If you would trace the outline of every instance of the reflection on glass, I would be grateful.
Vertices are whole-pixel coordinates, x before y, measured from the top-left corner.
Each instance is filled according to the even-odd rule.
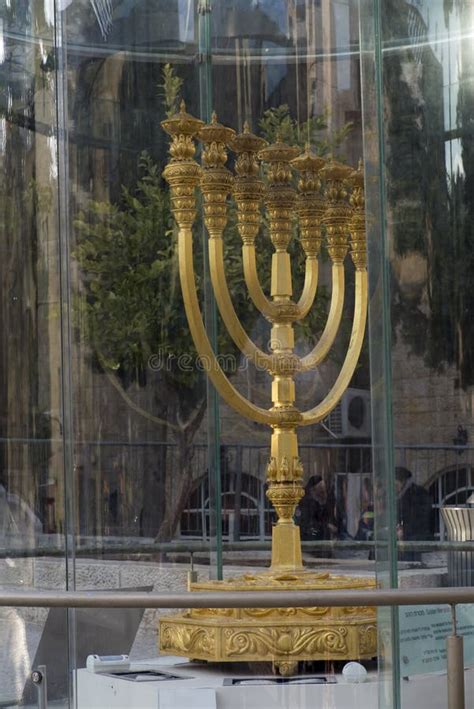
[[[364,89],[366,102],[377,107],[380,128],[382,183],[374,187],[372,202],[379,207],[382,247],[373,246],[374,299],[371,337],[379,330],[384,320],[387,331],[378,341],[380,356],[373,342],[372,383],[386,409],[375,417],[374,443],[380,454],[376,470],[390,471],[393,484],[385,499],[388,516],[389,583],[410,586],[416,574],[422,574],[434,584],[465,584],[472,562],[472,551],[456,548],[443,520],[456,517],[463,526],[471,514],[466,503],[472,491],[471,466],[472,402],[472,338],[470,313],[472,218],[471,210],[472,134],[471,130],[473,61],[472,40],[474,17],[471,3],[419,2],[379,4],[380,16],[372,18],[368,2],[363,9],[363,18],[375,20],[366,34],[371,35],[378,25],[382,31],[380,47],[375,41],[376,82],[366,73]],[[403,658],[410,654],[404,645],[407,634],[406,617],[402,616],[400,638],[395,628],[394,648],[400,640],[401,673],[408,671]],[[367,145],[377,146],[376,128],[366,125]],[[401,700],[394,695],[395,706]]]
[[[52,571],[57,589],[65,586],[65,567],[61,555],[65,530],[61,367],[61,326],[58,213],[57,115],[53,3],[25,3],[9,1],[0,6],[0,245],[1,320],[0,337],[1,368],[0,387],[0,587],[7,590],[49,587]],[[2,609],[0,623],[0,703],[21,703],[48,612],[13,609]],[[64,635],[62,642],[65,649],[67,640]]]
[[[30,671],[30,657],[27,639],[26,625],[19,612],[11,608],[1,608],[0,613],[0,653],[1,671],[0,675],[1,687],[1,693],[0,697],[2,702],[15,704],[22,695],[25,684]],[[30,631],[30,644],[31,642],[31,629]]]

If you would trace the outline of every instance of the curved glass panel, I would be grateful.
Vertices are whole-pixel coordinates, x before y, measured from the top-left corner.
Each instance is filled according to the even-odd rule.
[[[69,0],[37,2],[6,0],[0,4],[0,291],[0,454],[0,589],[148,591],[276,590],[473,585],[472,381],[470,312],[473,13],[470,3],[301,0],[168,0]],[[4,609],[0,614],[0,705],[34,706],[44,691],[52,706],[113,706],[104,672],[115,669],[96,658],[87,665],[87,656],[129,655],[132,661],[152,661],[163,685],[178,691],[182,671],[195,700],[224,708],[233,691],[259,705],[286,706],[434,706],[447,690],[445,640],[452,628],[448,607],[393,609],[315,608],[198,610],[185,613],[107,609],[99,612]],[[465,667],[472,665],[471,607],[458,608],[458,630],[465,635]],[[117,680],[116,693],[139,705],[144,676]],[[342,671],[348,661],[361,662],[371,681],[356,685]],[[40,666],[48,681],[34,687],[29,674]],[[365,225],[368,244],[369,280],[365,268]],[[465,671],[467,695],[473,672]],[[210,695],[197,694],[204,680]]]
[[[55,30],[53,5],[6,2],[0,4],[0,169],[1,211],[0,225],[2,304],[0,345],[1,359],[1,389],[0,564],[0,583],[3,590],[18,590],[67,586],[67,566],[65,556],[67,521],[65,506],[64,427],[62,389],[62,313],[58,195],[57,76],[55,62]],[[4,706],[36,702],[36,692],[29,678],[33,663],[43,664],[47,655],[42,639],[47,623],[47,610],[2,608],[0,615],[0,703]],[[67,637],[64,626],[50,628],[50,638],[65,658],[57,673],[57,679],[63,686],[62,696],[67,697]]]
[[[374,430],[374,451],[380,451],[378,471],[391,484],[385,494],[388,539],[385,582],[407,588],[423,577],[423,585],[472,585],[470,435],[472,421],[470,367],[471,338],[469,320],[470,275],[466,267],[470,259],[470,180],[472,145],[471,121],[473,56],[472,49],[473,10],[470,3],[421,2],[403,3],[364,3],[362,14],[366,32],[367,66],[363,87],[368,116],[379,116],[376,123],[367,120],[366,135],[375,159],[373,191],[370,199],[374,216],[372,262],[374,293],[372,309],[372,383],[381,405]],[[453,631],[448,607],[401,609],[391,626],[391,664],[404,677],[432,677],[448,668],[444,636]],[[458,632],[464,635],[466,667],[472,664],[469,636],[473,613],[471,606],[459,609]],[[394,705],[407,704],[407,682],[395,683]],[[472,671],[464,677],[466,697],[471,693]],[[438,686],[445,702],[449,685],[444,679]]]

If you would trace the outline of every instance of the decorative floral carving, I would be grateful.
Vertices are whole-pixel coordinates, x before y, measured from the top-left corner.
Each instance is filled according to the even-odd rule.
[[[264,659],[268,657],[308,655],[323,655],[328,652],[333,656],[338,654],[342,656],[348,651],[346,639],[347,628],[341,627],[316,629],[312,628],[306,629],[301,628],[274,627],[270,628],[245,629],[239,630],[228,629],[224,630],[225,646],[225,652],[228,657],[251,656],[257,655]]]
[[[235,613],[235,609],[221,608],[196,608],[191,610],[192,617],[198,617],[202,616],[209,617],[232,617]]]
[[[173,625],[162,622],[160,632],[160,644],[161,650],[180,653],[191,657],[195,655],[200,656],[205,655],[210,656],[214,656],[215,652],[216,639],[215,630],[211,628],[196,627],[184,625]]]
[[[271,457],[267,466],[267,480],[270,482],[277,481],[278,469],[275,457]]]
[[[264,590],[268,588],[291,591],[296,590],[364,589],[371,589],[376,587],[374,579],[364,577],[342,576],[337,576],[325,571],[319,572],[307,571],[303,573],[275,572],[268,571],[259,573],[247,573],[239,577],[231,577],[221,581],[207,581],[192,583],[192,591],[226,591],[249,590]],[[372,607],[370,612],[375,613]]]
[[[362,625],[359,629],[359,648],[361,655],[368,657],[377,655],[377,628],[375,624],[371,624],[369,625]]]
[[[330,611],[329,607],[310,607],[304,608],[291,607],[287,608],[265,608],[261,609],[255,608],[242,610],[242,616],[247,617],[262,618],[274,616],[285,617],[308,616],[317,617],[321,617],[325,615]]]
[[[350,616],[372,615],[375,617],[375,607],[366,607],[358,606],[348,607],[350,606],[341,608],[342,614]]]
[[[291,461],[291,465],[286,456],[283,457],[279,466],[276,459],[276,458],[272,456],[269,461],[267,468],[267,481],[270,483],[301,483],[303,476],[303,466],[300,458],[295,456]],[[300,490],[292,485],[290,488],[296,496],[300,494]],[[289,493],[281,493],[286,500],[290,496]]]
[[[274,665],[275,668],[280,675],[284,677],[288,677],[296,673],[298,666],[298,661],[290,661],[288,662],[282,661],[280,662],[275,662]]]
[[[359,165],[359,169],[353,172],[349,179],[353,189],[350,199],[350,203],[352,208],[352,215],[349,222],[349,227],[351,238],[351,256],[355,265],[358,270],[364,270],[367,266],[366,222],[365,213],[364,178],[361,165]]]
[[[295,507],[304,494],[304,490],[299,483],[295,483],[291,482],[273,482],[268,489],[266,493],[267,497],[272,503],[276,510],[279,520],[291,520],[294,514]]]

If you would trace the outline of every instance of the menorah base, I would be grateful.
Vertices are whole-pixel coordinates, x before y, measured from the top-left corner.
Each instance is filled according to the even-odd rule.
[[[369,659],[377,655],[376,611],[374,607],[311,607],[297,608],[191,609],[182,613],[160,619],[160,652],[212,662],[272,662],[277,671],[284,675],[293,674],[299,661],[318,660],[352,660]],[[270,591],[369,589],[374,588],[375,582],[367,578],[356,578],[304,571],[296,574],[278,574],[271,572],[248,575],[232,579],[191,584],[191,591]]]

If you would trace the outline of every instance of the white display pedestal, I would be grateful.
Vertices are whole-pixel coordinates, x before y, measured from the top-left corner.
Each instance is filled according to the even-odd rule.
[[[215,688],[209,687],[209,682],[190,679],[166,680],[132,680],[109,674],[95,674],[85,669],[79,669],[77,673],[77,687],[78,709],[192,709],[217,709]],[[143,672],[148,669],[167,672],[167,667],[132,662],[131,671],[136,672]]]
[[[313,709],[327,707],[334,709],[379,709],[379,697],[386,697],[381,703],[389,702],[392,690],[389,678],[379,677],[377,671],[370,671],[367,682],[360,684],[347,684],[339,673],[336,677],[337,682],[333,684],[302,684],[298,685],[278,684],[255,684],[255,678],[233,666],[209,665],[188,663],[181,658],[161,657],[154,661],[132,663],[132,670],[152,669],[183,677],[188,679],[146,682],[133,682],[108,676],[93,674],[84,669],[77,671],[77,683],[78,709]],[[416,706],[433,709],[446,709],[447,691],[445,674],[418,675],[402,682],[402,706]],[[474,671],[468,669],[465,673],[466,697],[472,697],[474,692]],[[251,685],[228,686],[228,678],[247,678],[252,681]],[[306,681],[304,675],[300,679]]]
[[[362,685],[331,684],[307,684],[311,680],[303,676],[299,679],[305,684],[264,684],[272,679],[271,675],[260,682],[256,677],[232,667],[190,663],[181,658],[161,657],[153,661],[132,663],[130,671],[153,670],[168,673],[183,678],[178,680],[132,681],[108,675],[94,674],[85,669],[77,670],[77,683],[78,709],[313,709],[318,706],[324,706],[336,692],[342,702],[340,706],[346,709],[358,705],[361,698],[365,709],[377,709],[377,682],[365,683],[361,697]],[[229,685],[229,678],[252,682],[251,684]]]

